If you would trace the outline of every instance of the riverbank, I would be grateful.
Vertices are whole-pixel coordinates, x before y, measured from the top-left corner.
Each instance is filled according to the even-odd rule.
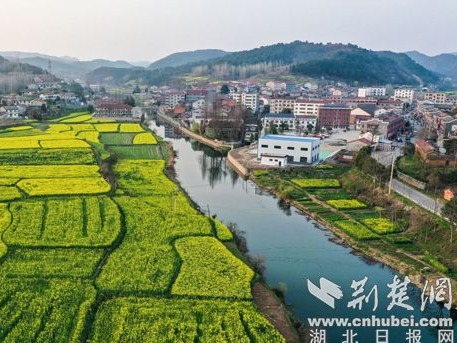
[[[221,142],[216,140],[212,140],[195,133],[188,129],[184,127],[178,122],[166,115],[158,112],[156,116],[168,124],[174,127],[182,134],[188,137],[196,140],[216,150],[221,151],[227,151],[233,148],[232,146]]]
[[[305,193],[306,200],[298,200],[292,198],[297,194],[299,187],[294,188],[288,184],[280,184],[273,179],[270,175],[264,177],[274,184],[273,186],[268,186],[261,180],[262,176],[256,176],[255,173],[250,175],[250,179],[260,187],[272,193],[276,196],[317,222],[324,228],[328,229],[338,237],[336,243],[348,246],[355,250],[356,254],[377,261],[410,278],[412,283],[418,287],[423,288],[428,280],[429,284],[434,284],[436,279],[449,276],[434,270],[431,266],[424,261],[420,255],[416,255],[413,251],[405,251],[398,245],[389,242],[380,235],[377,238],[365,240],[352,237],[340,227],[337,224],[342,221],[349,222],[355,222],[354,218],[347,214],[347,212],[341,211],[320,200],[314,195],[303,192],[299,193],[298,197],[302,199]],[[451,278],[453,295],[453,308],[457,307],[457,284],[456,280]],[[341,217],[337,220],[333,221],[325,218]],[[259,171],[256,174],[261,175],[269,172]]]
[[[302,342],[300,335],[294,326],[291,319],[293,316],[286,307],[285,305],[267,285],[258,278],[252,283],[252,292],[253,300],[260,313],[262,313],[268,320],[281,334],[289,343],[297,343]],[[169,145],[170,152],[165,171],[166,176],[177,185],[184,195],[189,203],[203,216],[207,215],[195,201],[190,196],[186,190],[182,186],[176,176],[176,171],[174,167],[176,161],[176,157],[171,142]],[[227,247],[235,256],[239,256],[249,266],[254,269],[249,258],[239,250],[235,243],[224,243]]]

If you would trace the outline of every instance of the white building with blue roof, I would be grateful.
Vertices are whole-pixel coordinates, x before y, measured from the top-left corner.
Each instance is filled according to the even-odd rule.
[[[320,145],[320,138],[279,135],[267,135],[259,139],[258,146],[258,160],[260,160],[262,164],[282,167],[286,164],[311,164],[319,161]]]

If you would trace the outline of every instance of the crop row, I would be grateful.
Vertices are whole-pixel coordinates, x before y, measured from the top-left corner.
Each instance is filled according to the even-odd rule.
[[[89,278],[92,274],[103,256],[104,250],[100,249],[66,249],[60,248],[58,249],[9,249],[0,266],[0,275],[7,277],[23,277],[28,278],[32,277],[41,278]]]
[[[118,235],[121,229],[121,223],[120,214],[116,205],[112,200],[106,197],[89,197],[87,198],[78,198],[26,201],[15,202],[10,204],[10,211],[13,217],[11,224],[4,234],[3,238],[6,245],[26,247],[68,247],[75,246],[102,247],[111,245]]]
[[[336,179],[292,179],[292,182],[297,185],[304,188],[335,188],[340,187],[340,182]]]
[[[212,235],[212,228],[208,219],[202,216],[190,213],[186,215],[181,209],[179,214],[173,215],[170,208],[166,210],[151,206],[140,198],[132,198],[123,196],[115,199],[125,214],[126,233],[122,245],[111,254],[97,281],[97,285],[102,289],[114,292],[129,292],[134,291],[154,293],[165,293],[169,288],[179,268],[179,257],[172,245],[175,238],[195,235]]]
[[[22,342],[66,342],[73,343],[80,342],[86,316],[91,305],[95,300],[95,290],[89,283],[65,280],[54,280],[50,281],[40,280],[16,279],[0,278],[0,301],[2,308],[0,315],[0,341],[5,343]]]
[[[41,166],[27,165],[9,165],[3,166],[0,166],[0,178],[19,178],[23,179],[34,178],[53,178],[92,177],[96,177],[101,175],[98,173],[99,167],[96,165],[45,165]]]
[[[179,239],[175,242],[175,246],[181,258],[182,262],[178,277],[173,285],[171,293],[177,295],[203,296],[216,297],[228,297],[244,299],[249,299],[252,297],[251,292],[251,282],[254,276],[254,272],[245,264],[237,258],[219,241],[212,237],[187,237]]]
[[[206,343],[221,342],[241,343],[260,342],[267,342],[284,343],[284,339],[266,319],[259,313],[251,302],[215,301],[198,301],[175,299],[151,299],[119,298],[104,302],[96,316],[93,336],[90,341],[94,343],[123,342],[198,342]]]
[[[87,148],[82,149],[40,149],[8,150],[0,151],[0,166],[11,165],[38,165],[55,164],[60,165],[91,164],[95,164],[95,159],[91,149]]]

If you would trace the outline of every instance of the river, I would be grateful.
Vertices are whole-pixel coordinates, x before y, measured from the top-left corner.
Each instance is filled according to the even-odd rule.
[[[229,166],[224,156],[217,152],[196,142],[191,142],[176,135],[172,128],[151,122],[150,128],[171,143],[177,154],[175,168],[179,182],[189,195],[202,209],[225,223],[234,222],[245,233],[250,255],[261,256],[265,259],[265,280],[270,287],[276,287],[280,284],[286,285],[285,301],[295,317],[305,323],[310,318],[354,318],[389,317],[394,315],[400,318],[409,318],[413,314],[417,319],[449,316],[449,312],[440,308],[437,304],[427,304],[424,311],[420,312],[421,302],[421,290],[409,285],[405,296],[410,297],[402,303],[412,306],[413,310],[407,310],[397,304],[388,312],[387,308],[393,298],[387,298],[390,290],[387,284],[392,284],[396,274],[394,270],[357,254],[350,247],[335,243],[335,235],[295,209],[285,206],[270,193],[261,189],[252,182],[243,180]],[[325,342],[337,343],[345,341],[346,330],[352,329],[357,335],[353,341],[346,341],[355,343],[384,342],[417,342],[407,340],[409,330],[420,330],[415,332],[409,332],[410,336],[414,334],[421,337],[420,343],[438,343],[438,329],[434,327],[409,327],[395,328],[390,326],[386,328],[331,327],[325,330],[326,338]],[[319,287],[319,278],[325,278],[341,287],[343,298],[335,301],[334,309],[312,295],[307,288],[307,279]],[[363,302],[361,310],[348,308],[348,302],[371,292],[367,302]],[[364,276],[368,278],[362,293],[354,297],[355,290],[351,288],[352,282],[362,280]],[[376,329],[388,330],[389,340],[376,340],[376,334],[386,334]],[[375,310],[375,298],[379,301]],[[405,276],[398,275],[402,282]],[[457,326],[454,322],[454,332]]]

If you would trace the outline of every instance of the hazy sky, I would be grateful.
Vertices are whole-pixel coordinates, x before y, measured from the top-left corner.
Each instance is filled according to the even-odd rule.
[[[208,48],[216,48],[231,51],[244,50],[275,43],[302,40],[317,42],[350,42],[369,49],[401,51],[416,50],[432,55],[444,52],[456,52],[457,15],[457,0],[236,0],[27,0],[2,0],[0,27],[0,51],[11,50],[37,52],[61,56],[65,55],[86,59],[98,58],[153,61],[174,52]]]

